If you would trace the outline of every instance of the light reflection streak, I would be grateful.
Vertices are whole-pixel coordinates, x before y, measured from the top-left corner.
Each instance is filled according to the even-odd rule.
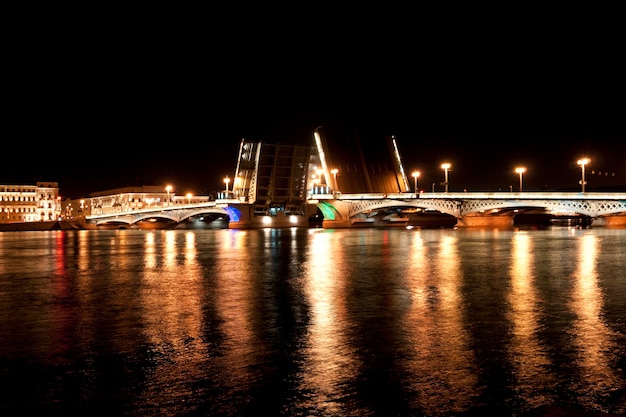
[[[91,261],[90,257],[91,251],[89,236],[89,231],[84,231],[82,232],[78,232],[78,248],[77,252],[78,254],[78,258],[77,263],[81,271],[89,271],[91,267]]]
[[[441,409],[461,412],[470,406],[472,397],[477,395],[478,374],[473,367],[475,361],[472,352],[469,348],[469,337],[463,325],[464,321],[460,289],[462,277],[457,247],[457,238],[452,235],[443,236],[439,241],[424,243],[419,233],[413,241],[410,258],[411,268],[409,281],[412,286],[413,305],[407,317],[407,334],[414,348],[414,357],[406,363],[413,376],[411,390],[415,392],[419,403],[415,405],[427,413],[436,413]]]
[[[164,256],[163,263],[165,267],[170,268],[174,268],[176,265],[176,260],[178,256],[178,251],[176,238],[181,235],[172,230],[168,230],[164,232],[165,247],[163,256]],[[185,246],[185,250],[183,254],[186,258],[187,254],[188,246]]]
[[[192,232],[187,232],[185,235],[185,262],[186,266],[191,267],[195,265],[197,258],[197,251],[196,242],[195,238],[196,234]],[[174,235],[174,231],[168,231],[173,235]]]
[[[255,369],[254,365],[263,362],[262,356],[263,350],[259,344],[255,330],[255,319],[258,314],[259,305],[255,304],[256,279],[258,275],[249,271],[257,265],[248,265],[256,260],[241,258],[239,254],[245,254],[249,257],[251,248],[263,247],[261,234],[243,230],[241,231],[229,231],[229,238],[223,238],[216,254],[217,260],[214,275],[217,279],[213,282],[214,288],[215,307],[219,318],[219,333],[223,335],[223,340],[219,348],[220,356],[215,358],[220,372],[220,380],[228,381],[228,386],[239,391],[246,392],[254,386],[261,377],[261,369]]]
[[[574,344],[580,350],[578,362],[584,376],[580,386],[576,391],[587,391],[587,401],[593,405],[595,395],[606,395],[612,389],[623,389],[625,385],[624,375],[618,376],[611,367],[609,357],[610,353],[619,351],[612,341],[615,337],[602,318],[604,297],[598,285],[598,274],[596,268],[599,242],[597,236],[589,233],[583,235],[579,242],[579,254],[577,258],[577,269],[574,277],[575,281],[570,304],[572,311],[577,317],[573,327]]]
[[[54,338],[51,349],[55,357],[59,357],[71,351],[72,344],[71,339],[72,332],[76,323],[76,316],[70,307],[71,303],[66,302],[72,299],[71,281],[73,281],[71,276],[68,272],[66,245],[68,234],[64,231],[60,231],[54,235],[54,251],[53,255],[54,269],[53,284],[52,288],[55,298],[65,302],[54,303],[52,309],[51,317],[54,317],[50,321],[54,327],[53,332]]]
[[[156,251],[155,242],[155,237],[154,232],[147,232],[145,236],[144,248],[144,256],[146,268],[149,269],[156,267],[157,263]]]
[[[93,257],[93,252],[95,249],[91,244],[90,235],[89,231],[78,232],[76,254],[76,261],[79,271],[79,279],[77,279],[77,293],[81,299],[81,302],[91,306],[94,302],[92,299],[93,289],[97,284],[93,277],[89,276],[96,270],[103,268],[97,264],[95,257]],[[110,251],[110,247],[105,247],[105,251]],[[101,262],[102,262],[102,259],[96,259]]]
[[[513,235],[510,272],[511,284],[507,297],[510,308],[509,319],[512,326],[511,335],[512,339],[509,348],[510,362],[514,368],[520,395],[524,397],[524,400],[535,407],[542,405],[547,401],[542,394],[533,392],[538,385],[545,389],[545,386],[555,387],[558,383],[548,370],[551,364],[548,356],[538,337],[541,313],[540,309],[541,301],[538,296],[535,282],[534,259],[534,249],[527,232],[518,232]],[[541,384],[536,384],[540,380]]]
[[[169,398],[174,401],[189,397],[192,393],[175,381],[203,378],[206,345],[202,337],[203,330],[202,297],[204,289],[202,276],[198,271],[195,245],[189,244],[194,240],[174,230],[152,232],[146,232],[144,247],[145,266],[139,293],[142,311],[143,335],[149,345],[155,362],[147,372],[149,381],[141,395],[140,404],[158,398]],[[183,269],[175,263],[177,258],[185,259],[187,267]],[[163,257],[162,265],[158,260],[161,253]],[[163,391],[164,385],[171,388]]]
[[[356,355],[347,336],[348,331],[344,327],[347,320],[345,287],[350,276],[346,268],[346,263],[342,256],[341,242],[338,233],[329,232],[312,234],[309,246],[308,258],[305,268],[306,283],[305,288],[312,315],[305,358],[308,358],[302,372],[301,391],[313,391],[310,399],[311,403],[302,405],[323,409],[325,415],[342,415],[345,411],[333,400],[342,396],[345,389],[354,379],[357,366],[354,362]]]

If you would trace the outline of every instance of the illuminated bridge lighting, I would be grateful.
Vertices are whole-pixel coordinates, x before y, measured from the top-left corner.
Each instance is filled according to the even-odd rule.
[[[324,218],[328,220],[334,220],[336,219],[335,212],[335,208],[329,203],[325,202],[321,202],[318,207],[319,207],[322,213]]]
[[[240,221],[241,217],[241,211],[238,209],[233,207],[227,206],[228,207],[224,207],[224,209],[228,214],[230,220],[236,222]]]

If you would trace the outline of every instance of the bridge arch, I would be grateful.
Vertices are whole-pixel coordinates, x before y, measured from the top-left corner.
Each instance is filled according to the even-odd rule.
[[[238,209],[231,207],[221,208],[223,207],[200,207],[196,208],[189,208],[168,210],[156,211],[131,212],[114,216],[93,216],[90,221],[98,226],[115,225],[125,225],[129,227],[152,219],[168,221],[175,225],[196,216],[213,214],[233,220],[238,219],[241,213]]]
[[[351,219],[370,212],[395,208],[416,208],[436,211],[456,217],[459,217],[460,209],[458,202],[447,200],[422,200],[418,199],[412,200],[387,199],[381,200],[363,199],[365,200],[339,200],[323,201],[316,204],[324,219],[328,220]]]
[[[337,218],[349,219],[374,211],[398,207],[415,208],[438,211],[460,219],[466,215],[479,214],[491,211],[509,211],[513,209],[528,209],[537,208],[555,212],[568,212],[595,218],[626,213],[626,201],[621,200],[578,198],[526,198],[507,198],[501,194],[493,198],[486,197],[462,198],[466,195],[443,198],[439,197],[425,198],[408,198],[401,195],[389,197],[385,195],[375,196],[349,196],[344,195],[338,200],[330,200],[317,203],[325,218],[331,220]]]
[[[410,200],[388,199],[383,200],[355,200],[350,203],[349,213],[349,217],[353,217],[359,214],[377,210],[395,208],[395,207],[418,208],[428,210],[433,210],[456,217],[460,217],[461,211],[459,201],[438,199],[414,199]]]
[[[570,212],[591,217],[598,217],[626,212],[626,203],[622,201],[588,200],[559,200],[547,199],[545,200],[466,200],[462,202],[462,215],[484,212],[490,210],[512,209],[519,208],[542,208],[550,211],[563,212]]]
[[[318,202],[316,205],[319,210],[322,214],[323,218],[327,220],[335,220],[339,219],[343,217],[338,209],[332,204],[328,202]]]

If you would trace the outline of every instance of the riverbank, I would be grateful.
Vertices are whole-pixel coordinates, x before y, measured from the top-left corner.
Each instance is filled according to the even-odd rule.
[[[48,221],[26,222],[0,223],[0,232],[5,231],[37,231],[60,230],[76,230],[85,228],[85,223],[84,218],[75,218],[77,219],[66,220]]]

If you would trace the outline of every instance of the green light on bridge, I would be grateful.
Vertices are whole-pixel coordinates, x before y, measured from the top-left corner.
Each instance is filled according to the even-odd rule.
[[[323,215],[324,219],[331,220],[335,220],[336,216],[335,215],[336,211],[335,207],[331,204],[326,202],[322,202],[318,204],[318,206],[321,211]]]

